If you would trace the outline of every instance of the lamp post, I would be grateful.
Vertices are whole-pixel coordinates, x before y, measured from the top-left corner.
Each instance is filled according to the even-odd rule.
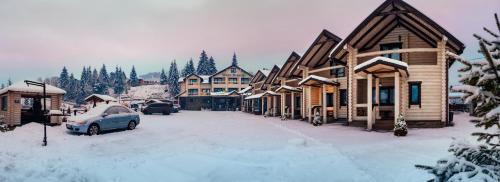
[[[46,84],[44,83],[37,82],[26,80],[25,81],[29,88],[30,85],[42,87],[43,89],[43,113],[42,118],[44,125],[44,136],[42,146],[47,146],[47,133],[46,129],[47,125],[47,119],[45,115],[46,107],[46,96],[47,98],[46,91]]]

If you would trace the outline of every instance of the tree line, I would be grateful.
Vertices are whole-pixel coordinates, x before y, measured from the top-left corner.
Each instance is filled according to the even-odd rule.
[[[43,82],[59,87],[67,92],[64,98],[67,101],[74,102],[79,104],[84,103],[85,98],[92,94],[101,94],[118,96],[122,94],[126,94],[130,87],[135,87],[140,85],[140,81],[134,65],[128,75],[123,71],[121,67],[116,66],[115,70],[108,73],[106,65],[102,65],[102,67],[98,70],[89,66],[82,69],[80,79],[76,78],[73,73],[69,73],[68,69],[64,66],[59,76],[59,77],[44,80]],[[159,84],[168,86],[168,90],[171,96],[179,95],[180,89],[179,80],[181,77],[185,77],[191,74],[206,75],[212,75],[217,73],[216,63],[214,58],[206,53],[207,52],[202,50],[196,69],[192,58],[187,62],[181,71],[179,71],[176,60],[172,61],[167,73],[164,68],[161,70]],[[233,54],[232,65],[238,66],[238,62],[236,54]]]

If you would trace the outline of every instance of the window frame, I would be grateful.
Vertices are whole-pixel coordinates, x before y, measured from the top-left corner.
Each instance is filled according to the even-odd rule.
[[[243,84],[249,84],[250,82],[250,78],[247,78],[244,77],[240,78],[240,83]],[[244,78],[246,81],[243,81]]]
[[[224,77],[214,77],[214,84],[225,84],[225,80]],[[222,81],[217,81],[220,79]]]
[[[199,93],[198,89],[188,89],[188,95],[190,96],[194,96],[199,95]],[[194,93],[191,91],[196,91]]]
[[[238,84],[238,79],[233,77],[229,78],[228,79],[229,84]],[[233,82],[230,80],[234,79],[234,82]]]
[[[395,97],[394,94],[395,88],[392,86],[384,86],[379,88],[379,105],[382,106],[394,106],[394,101]],[[388,98],[388,102],[383,103],[381,98],[381,93],[383,90],[387,90]]]
[[[1,111],[8,111],[8,96],[3,96],[0,98],[1,106]]]
[[[403,43],[401,42],[394,42],[392,43],[386,43],[380,44],[380,51],[397,50],[398,50],[402,49]],[[395,59],[392,55],[397,54],[399,54],[399,58],[401,59],[397,59],[395,60],[403,61],[402,53],[394,53],[390,54],[385,54],[381,56],[386,57],[391,59]],[[393,49],[384,49],[384,47],[390,47]],[[396,47],[399,49],[394,49]]]
[[[196,85],[194,84],[198,83],[198,79],[189,79],[188,84],[191,85]]]
[[[422,82],[420,81],[412,81],[408,82],[408,97],[409,108],[413,105],[418,105],[420,109],[421,108],[422,98],[421,99],[422,93]],[[412,98],[413,94],[412,86],[417,86],[418,90],[417,97],[418,97],[416,102],[413,102]]]

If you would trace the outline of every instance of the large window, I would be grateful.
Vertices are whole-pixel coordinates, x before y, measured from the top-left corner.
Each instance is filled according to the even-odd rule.
[[[380,97],[380,105],[394,105],[394,88],[392,87],[381,87],[379,91]]]
[[[412,105],[419,105],[420,108],[421,106],[421,82],[409,82],[409,104]]]
[[[388,43],[386,44],[381,44],[380,46],[380,50],[382,51],[393,50],[397,50],[402,49],[402,43]],[[397,60],[401,60],[401,54],[399,53],[391,53],[393,54],[388,54],[382,55],[385,57]]]
[[[189,89],[188,91],[188,95],[192,96],[197,95],[198,95],[198,89]]]
[[[214,77],[214,83],[217,84],[224,84],[225,83],[224,78],[220,77],[216,77],[215,79]]]
[[[214,92],[223,92],[226,90],[223,88],[214,88]]]
[[[249,84],[250,80],[249,78],[241,78],[241,84]]]
[[[340,106],[347,106],[348,104],[348,99],[347,90],[345,89],[340,89]]]
[[[341,77],[345,77],[345,67],[341,67],[343,68],[339,68],[331,69],[330,71],[330,75],[335,76],[337,78]],[[333,61],[331,61],[330,64],[330,66],[338,66],[337,62]]]
[[[195,85],[197,83],[197,79],[189,79],[189,85]]]
[[[228,79],[230,84],[237,84],[237,78],[230,78]]]
[[[1,110],[3,111],[7,111],[8,105],[8,101],[7,97],[8,98],[7,96],[3,96],[2,98],[1,96]]]
[[[236,91],[237,93],[238,89],[239,88],[228,88],[228,92],[231,92]]]

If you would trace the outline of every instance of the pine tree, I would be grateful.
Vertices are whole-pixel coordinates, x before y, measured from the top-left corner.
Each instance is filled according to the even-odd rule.
[[[5,88],[5,84],[3,82],[0,87],[0,89],[4,89]]]
[[[200,56],[199,63],[198,61],[198,66],[196,72],[199,75],[208,75],[208,66],[209,59],[207,53],[203,50]]]
[[[119,95],[123,93],[125,89],[124,81],[123,78],[123,74],[121,70],[117,66],[116,69],[114,73],[115,77],[114,84],[114,93],[115,95]]]
[[[233,55],[233,56],[231,65],[234,66],[238,66],[238,62],[237,57],[235,52]]]
[[[97,70],[94,68],[93,72],[92,70],[91,83],[94,89],[96,89],[96,87],[98,83],[98,75],[99,75]]]
[[[7,85],[10,86],[13,84],[11,78],[9,78],[8,81]]]
[[[498,33],[494,33],[486,28],[482,28],[496,39],[491,41],[484,38],[478,35],[474,35],[479,41],[480,51],[484,56],[486,60],[482,61],[471,61],[463,59],[457,55],[452,53],[447,53],[450,57],[457,60],[466,66],[458,71],[464,73],[460,81],[463,85],[452,87],[452,91],[456,91],[464,93],[464,98],[466,103],[476,103],[474,110],[480,119],[472,120],[476,127],[485,129],[484,131],[472,133],[473,136],[478,136],[478,141],[484,143],[480,145],[474,145],[464,141],[455,141],[448,150],[454,154],[447,158],[439,160],[436,166],[415,165],[416,167],[427,171],[435,176],[434,181],[490,181],[495,182],[500,181],[500,121],[499,123],[500,110],[500,22],[497,15],[495,15]]]
[[[59,77],[59,82],[58,84],[60,88],[65,90],[68,91],[69,79],[69,75],[66,67],[63,67],[63,69]]]
[[[177,67],[176,61],[174,60],[171,64],[169,71],[168,77],[168,81],[169,91],[171,95],[172,96],[173,96],[177,95],[180,91],[180,86],[178,82],[179,78],[179,73]]]
[[[96,93],[101,94],[108,94],[108,90],[110,83],[109,75],[108,74],[106,68],[107,67],[103,64],[102,68],[100,70],[97,83],[95,87],[96,87]]]
[[[135,69],[135,65],[134,67],[133,65],[132,70],[130,74],[130,86],[133,87],[139,86],[139,80],[137,76],[136,70]]]
[[[196,70],[195,71],[194,64],[192,58],[186,63],[186,64],[182,71],[181,76],[184,77],[185,77],[191,74],[194,74]]]
[[[167,85],[168,83],[168,78],[166,74],[164,69],[162,69],[160,77],[160,84],[163,85]]]
[[[218,72],[217,71],[217,70],[214,58],[212,57],[211,56],[208,62],[208,66],[207,71],[208,69],[207,75],[212,75]]]

